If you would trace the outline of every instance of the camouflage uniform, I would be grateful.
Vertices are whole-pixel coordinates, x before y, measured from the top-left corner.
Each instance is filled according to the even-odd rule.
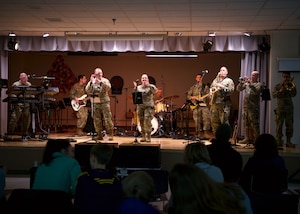
[[[145,141],[150,142],[151,140],[151,136],[152,126],[151,121],[154,115],[154,106],[153,95],[157,93],[157,88],[154,84],[149,84],[149,86],[138,85],[136,89],[133,90],[133,92],[142,92],[142,94],[143,104],[137,104],[137,114],[140,124],[142,132],[142,141]]]
[[[213,81],[211,85],[212,94],[211,103],[211,122],[213,132],[215,133],[219,125],[224,123],[229,124],[229,118],[231,105],[231,101],[230,96],[234,90],[236,88],[232,79],[228,77],[226,77],[222,80],[220,80],[217,76]],[[213,91],[217,84],[220,84],[224,86],[224,88],[222,88],[214,92]]]
[[[195,128],[196,134],[199,138],[202,131],[206,132],[210,131],[211,127],[211,123],[209,107],[208,108],[209,102],[209,95],[205,98],[200,100],[198,99],[199,103],[195,103],[191,104],[191,108],[193,109],[193,118],[195,122]],[[199,84],[197,83],[190,88],[187,95],[187,99],[190,100],[192,96],[197,96],[200,97],[210,93],[208,92],[210,91],[208,86],[204,84]]]
[[[76,112],[77,122],[77,128],[81,130],[84,129],[85,126],[87,121],[88,115],[88,110],[86,107],[82,107]],[[85,87],[87,85],[82,85],[79,83],[75,83],[72,87],[69,93],[70,99],[73,100],[77,97],[78,98],[79,98],[86,94]]]
[[[245,131],[245,140],[248,140],[247,141],[251,139],[250,135],[250,131],[252,128],[253,132],[253,138],[256,139],[256,138],[260,133],[259,121],[260,109],[259,103],[260,99],[260,95],[262,90],[262,84],[259,82],[250,83],[240,82],[237,86],[236,90],[240,92],[240,91],[244,91],[243,111],[242,116],[243,120],[243,124]]]
[[[285,90],[281,92],[279,91],[282,85],[282,83],[278,83],[280,84],[275,85],[274,91],[272,92],[273,98],[277,98],[277,105],[275,110],[276,118],[275,123],[276,121],[276,134],[277,140],[279,145],[283,145],[283,141],[282,139],[283,135],[282,130],[284,121],[285,121],[286,131],[287,144],[291,144],[290,140],[292,139],[294,129],[293,128],[293,112],[294,108],[293,104],[292,97],[295,97],[297,93],[296,87],[294,87],[289,90]]]
[[[21,103],[13,103],[12,106],[13,110],[10,116],[10,119],[8,129],[8,134],[14,134],[17,124],[22,114],[23,114],[22,129],[23,133],[29,132],[28,131],[31,121],[30,108],[30,103],[23,103],[19,102]],[[20,82],[22,81],[17,81],[12,84],[12,88],[16,87],[25,86],[31,86],[31,83],[27,81],[25,85]],[[8,95],[11,97],[16,97],[16,95],[12,94]],[[20,98],[24,96],[20,95],[19,98]],[[32,96],[30,95],[25,95],[28,96]]]
[[[101,140],[103,139],[102,134],[102,118],[104,119],[104,123],[106,130],[110,136],[109,140],[112,140],[114,125],[112,121],[112,115],[110,107],[110,96],[109,98],[108,92],[111,88],[111,84],[109,80],[103,77],[101,79],[101,84],[88,82],[86,86],[86,90],[89,95],[94,95],[94,99],[93,97],[90,98],[91,102],[91,106],[93,113],[92,113],[94,124],[95,129],[98,134],[98,139]]]

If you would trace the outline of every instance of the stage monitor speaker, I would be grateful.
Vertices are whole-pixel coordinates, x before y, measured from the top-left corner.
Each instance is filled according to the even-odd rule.
[[[96,145],[96,143],[77,143],[79,144],[75,144],[75,148],[74,153],[75,158],[79,163],[80,167],[81,165],[82,170],[89,170],[90,168],[90,163],[89,158],[90,154],[90,150],[92,146]],[[114,149],[113,155],[111,161],[107,164],[107,168],[115,168],[117,164],[117,163],[118,143],[105,143],[111,145],[112,145]]]
[[[117,163],[117,167],[124,168],[161,168],[161,157],[160,144],[151,144],[147,145],[143,144],[120,144],[119,147],[118,152]]]

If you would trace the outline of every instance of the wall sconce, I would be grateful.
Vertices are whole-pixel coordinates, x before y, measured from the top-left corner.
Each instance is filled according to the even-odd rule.
[[[208,51],[212,48],[213,44],[213,41],[212,40],[208,40],[204,43],[203,44],[203,50],[207,52]]]

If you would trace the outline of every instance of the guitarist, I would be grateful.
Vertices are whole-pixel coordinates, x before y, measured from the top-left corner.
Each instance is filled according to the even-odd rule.
[[[196,138],[203,138],[208,139],[210,138],[210,134],[211,124],[210,115],[209,104],[210,96],[207,96],[210,92],[209,86],[204,84],[203,84],[202,80],[204,75],[204,73],[202,74],[197,74],[195,80],[196,78],[196,83],[190,88],[187,95],[187,99],[191,101],[191,102],[190,106],[193,112],[193,117],[195,124]],[[201,136],[202,131],[205,131],[204,132],[203,136]]]
[[[85,88],[87,81],[87,79],[85,75],[78,75],[78,82],[73,85],[69,93],[69,96],[71,100],[75,100],[77,102],[75,103],[80,103],[80,99],[79,98],[86,94]],[[84,106],[80,108],[79,109],[76,113],[77,121],[77,128],[76,133],[78,136],[82,136],[86,134],[83,131],[84,128],[86,124],[88,116],[88,109]]]

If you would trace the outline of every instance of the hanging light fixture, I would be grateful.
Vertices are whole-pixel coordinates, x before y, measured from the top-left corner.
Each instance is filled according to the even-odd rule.
[[[7,46],[9,50],[14,50],[12,51],[18,50],[20,45],[18,44],[20,43],[16,41],[16,38],[13,38],[11,37],[8,42]]]
[[[204,43],[203,44],[203,50],[207,52],[208,51],[210,51],[213,45],[213,41],[212,40],[208,40]]]

